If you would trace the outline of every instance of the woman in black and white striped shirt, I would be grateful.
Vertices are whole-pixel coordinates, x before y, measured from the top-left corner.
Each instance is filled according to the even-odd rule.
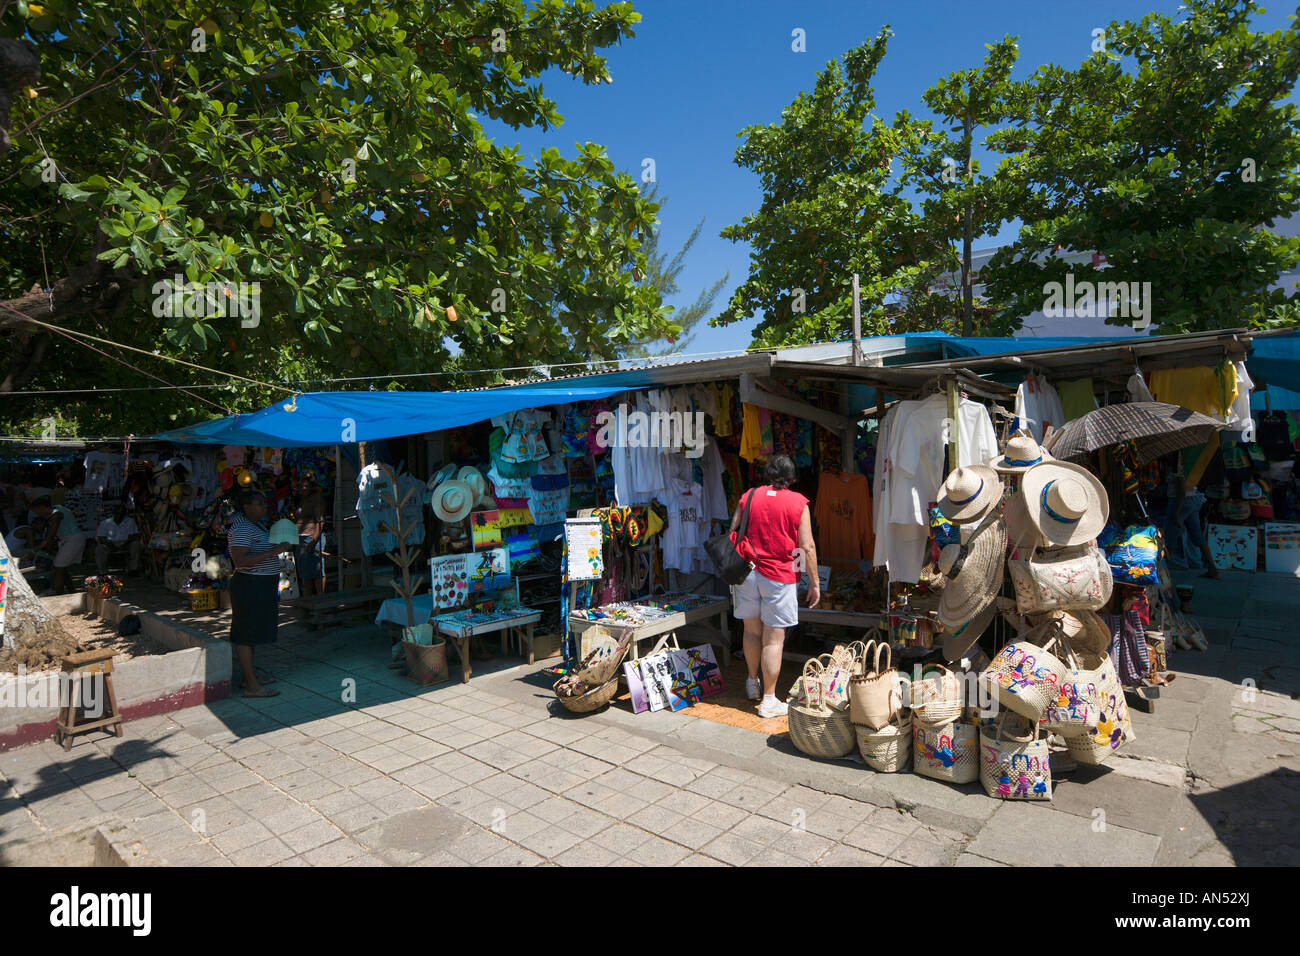
[[[235,569],[230,585],[232,616],[230,639],[235,648],[243,678],[243,697],[270,697],[280,692],[264,685],[274,679],[258,673],[254,666],[254,647],[274,643],[276,639],[279,595],[279,555],[292,549],[292,544],[270,545],[267,528],[262,523],[267,513],[266,497],[259,491],[250,489],[240,492],[237,501],[237,511],[228,533],[229,554]]]

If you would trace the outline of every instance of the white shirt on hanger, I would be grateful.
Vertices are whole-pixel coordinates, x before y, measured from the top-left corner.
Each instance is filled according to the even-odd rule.
[[[1060,428],[1067,422],[1057,390],[1045,377],[1031,372],[1017,390],[1015,411],[1022,429],[1029,431],[1037,442],[1042,442],[1044,435],[1044,426],[1049,425],[1054,428]]]

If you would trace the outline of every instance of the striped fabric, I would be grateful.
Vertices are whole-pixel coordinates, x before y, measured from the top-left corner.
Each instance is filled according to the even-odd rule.
[[[228,533],[228,548],[241,547],[254,552],[268,551],[271,547],[267,530],[252,522],[242,513],[236,513]],[[279,574],[279,559],[277,554],[271,554],[251,567],[240,569],[242,573],[261,575]]]

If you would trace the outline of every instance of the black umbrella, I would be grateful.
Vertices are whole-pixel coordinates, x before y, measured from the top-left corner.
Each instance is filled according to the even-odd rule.
[[[1088,413],[1066,424],[1051,437],[1047,450],[1058,459],[1082,459],[1093,451],[1127,441],[1134,441],[1138,466],[1183,448],[1207,443],[1217,430],[1227,427],[1223,422],[1181,406],[1156,402],[1137,402],[1111,405]]]

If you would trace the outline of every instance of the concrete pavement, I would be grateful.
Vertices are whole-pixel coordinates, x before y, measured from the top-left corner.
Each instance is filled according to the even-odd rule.
[[[787,740],[700,719],[688,712],[633,715],[614,708],[578,718],[561,711],[538,668],[477,664],[472,682],[420,689],[387,668],[387,639],[373,626],[306,635],[289,628],[261,663],[279,676],[280,697],[260,700],[233,699],[130,723],[123,739],[85,735],[66,753],[49,742],[0,754],[0,862],[29,858],[42,841],[100,825],[135,863],[226,865],[1022,865],[1176,865],[1300,863],[1300,844],[1291,832],[1300,775],[1300,649],[1288,628],[1300,601],[1300,579],[1235,573],[1219,583],[1196,580],[1195,606],[1213,644],[1209,653],[1179,652],[1172,663],[1180,675],[1152,715],[1134,713],[1138,740],[1103,768],[1083,768],[1058,779],[1050,805],[990,800],[978,784],[955,788],[910,774],[880,775],[848,762],[815,761],[795,752]]]

